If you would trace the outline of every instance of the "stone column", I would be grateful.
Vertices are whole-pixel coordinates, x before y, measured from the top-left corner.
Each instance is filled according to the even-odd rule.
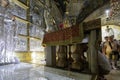
[[[98,68],[97,64],[98,66],[97,61],[97,54],[96,45],[95,47],[96,43],[95,45],[97,38],[96,30],[92,30],[91,32],[90,30],[90,34],[88,46],[89,47],[88,50],[88,58],[89,68],[91,72],[91,73],[96,74],[98,72]]]
[[[71,56],[73,60],[71,68],[73,69],[80,70],[81,69],[81,65],[82,65],[80,61],[80,57],[81,59],[80,54],[80,45],[78,44],[76,44],[76,48],[74,52],[71,54]]]
[[[61,68],[67,67],[67,62],[68,64],[67,59],[67,47],[63,45],[59,46],[59,49],[57,53],[58,53],[58,57],[57,66],[59,67],[63,67]]]
[[[71,46],[73,45],[68,45],[68,65],[70,69],[71,67],[71,63],[72,65],[73,60],[71,56],[72,52],[71,51]]]

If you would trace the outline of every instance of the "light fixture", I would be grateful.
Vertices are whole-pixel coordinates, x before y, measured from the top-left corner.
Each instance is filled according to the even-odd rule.
[[[64,29],[65,28],[72,26],[70,25],[69,16],[68,17],[69,13],[70,12],[65,12],[65,16],[63,22]]]
[[[107,9],[105,12],[106,13],[106,17],[109,17],[110,12],[111,11]]]
[[[69,16],[69,6],[68,8],[69,4],[69,1],[65,0],[64,2],[66,5],[66,9],[63,21],[63,27],[66,28],[71,26]]]

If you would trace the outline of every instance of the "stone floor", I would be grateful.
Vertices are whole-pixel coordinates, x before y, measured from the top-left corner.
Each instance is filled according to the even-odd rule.
[[[42,66],[38,66],[31,64],[25,63],[22,63],[18,64],[12,64],[8,65],[0,66],[0,80],[88,80],[92,77],[90,75],[86,75],[78,73],[76,73],[68,71],[58,69],[47,67]]]
[[[0,66],[0,80],[91,80],[91,75],[78,73],[73,72],[69,71],[62,70],[53,68],[47,67],[36,65],[25,63],[21,63],[19,64],[12,64],[8,65]],[[107,80],[120,80],[120,70],[112,70],[110,74],[106,76]]]
[[[113,70],[110,72],[111,73],[106,76],[107,80],[120,80],[120,59],[117,63],[117,64],[119,67],[119,69],[115,70]]]
[[[109,75],[106,76],[107,80],[120,80],[120,70],[112,70]]]

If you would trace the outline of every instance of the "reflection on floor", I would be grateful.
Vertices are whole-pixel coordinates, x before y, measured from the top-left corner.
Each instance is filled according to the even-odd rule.
[[[25,63],[21,63],[19,64],[15,64],[0,66],[0,80],[91,80],[91,75],[76,73],[69,71],[62,70],[48,67],[41,66],[37,66],[32,64]],[[115,71],[114,69],[110,74],[106,76],[108,80],[119,80],[120,71],[118,70]]]
[[[37,65],[37,67],[31,64],[25,63],[21,63],[19,64],[15,64],[0,66],[0,80],[88,80],[90,79],[90,75],[86,75],[77,73],[75,73],[68,71],[61,70],[47,67],[41,66],[38,67]]]

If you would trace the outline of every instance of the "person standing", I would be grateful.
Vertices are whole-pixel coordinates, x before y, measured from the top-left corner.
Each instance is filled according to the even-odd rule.
[[[108,37],[108,41],[104,43],[103,50],[102,50],[105,55],[106,53],[106,55],[108,58],[111,64],[112,69],[117,69],[116,66],[117,68],[117,63],[119,52],[118,51],[119,45],[117,41],[117,40],[114,39],[114,35],[112,35]]]
[[[107,55],[106,51],[106,47],[107,47],[106,43],[108,43],[108,36],[106,36],[104,37],[105,41],[103,42],[102,42],[100,46],[102,47],[102,53],[105,53],[103,54]]]
[[[118,49],[119,51],[119,45],[117,40],[115,38],[114,40],[114,35],[113,35],[109,37],[109,45],[111,49],[111,51],[109,55],[109,58],[113,69],[116,69],[117,65],[117,62],[119,54]]]

